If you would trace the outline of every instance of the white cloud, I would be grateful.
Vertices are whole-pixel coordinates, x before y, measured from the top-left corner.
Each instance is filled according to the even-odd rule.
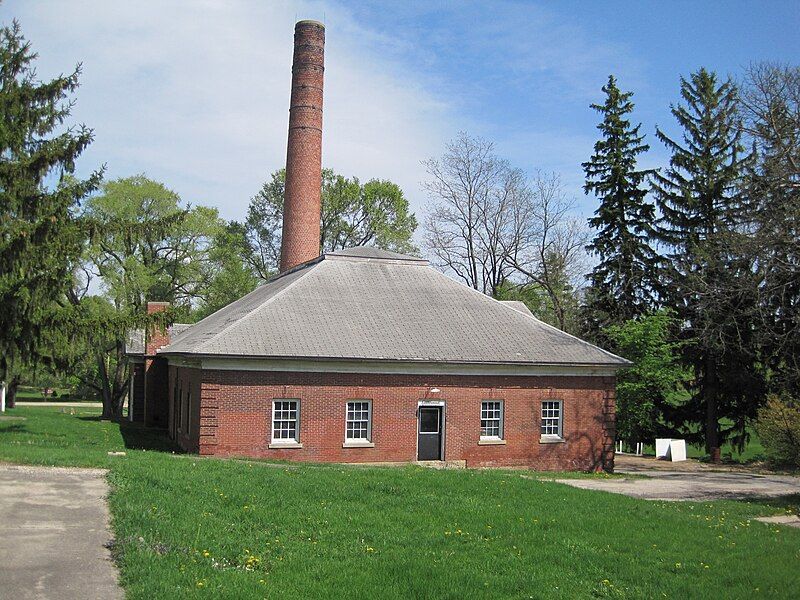
[[[344,10],[333,5],[241,2],[175,2],[139,1],[129,3],[85,0],[74,2],[9,2],[3,5],[5,13],[20,19],[24,33],[40,56],[36,64],[43,79],[71,69],[77,61],[84,65],[73,118],[95,129],[95,141],[80,161],[86,171],[106,162],[110,179],[143,171],[178,191],[185,200],[218,206],[225,217],[242,217],[250,197],[271,172],[285,163],[293,24],[298,18],[324,18],[327,24],[324,163],[344,174],[392,179],[403,187],[418,212],[423,203],[418,184],[424,175],[419,161],[439,149],[449,119],[448,106],[425,89],[423,84],[381,53],[382,35],[362,29]]]

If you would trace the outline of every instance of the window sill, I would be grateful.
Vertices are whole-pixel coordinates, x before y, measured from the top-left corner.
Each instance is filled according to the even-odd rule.
[[[268,449],[303,449],[303,444],[296,442],[273,442],[268,445]]]
[[[343,448],[371,448],[375,447],[375,443],[366,440],[362,441],[354,440],[349,441],[345,441],[342,445]]]
[[[480,438],[477,445],[506,445],[507,443],[505,439],[493,438]]]
[[[559,436],[551,435],[542,435],[540,438],[540,444],[546,444],[565,443],[566,441],[565,439]]]

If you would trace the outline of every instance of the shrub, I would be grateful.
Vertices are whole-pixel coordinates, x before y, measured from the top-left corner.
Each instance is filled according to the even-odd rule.
[[[765,406],[759,410],[756,425],[756,430],[768,456],[776,463],[800,467],[800,403],[793,399],[786,396],[773,395],[768,396]]]

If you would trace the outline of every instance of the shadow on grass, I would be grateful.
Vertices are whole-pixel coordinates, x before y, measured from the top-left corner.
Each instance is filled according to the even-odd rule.
[[[29,431],[24,424],[14,423],[13,424],[3,425],[0,429],[0,434],[15,433],[20,433]]]
[[[137,422],[124,421],[119,424],[121,433],[126,448],[131,449],[155,451],[173,453],[185,453],[168,436],[166,430],[146,427],[142,424]]]
[[[756,504],[767,507],[771,509],[776,509],[796,513],[800,513],[800,494],[792,494],[788,495],[773,497],[752,497],[744,499],[738,499],[737,501],[753,505]]]

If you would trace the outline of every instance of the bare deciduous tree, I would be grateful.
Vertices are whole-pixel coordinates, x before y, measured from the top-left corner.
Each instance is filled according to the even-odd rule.
[[[586,270],[586,259],[585,248],[590,238],[584,220],[573,215],[574,202],[565,195],[559,175],[537,171],[531,182],[531,191],[521,215],[519,242],[509,255],[508,261],[523,278],[521,286],[536,286],[545,292],[550,301],[559,329],[568,330],[569,310],[575,300],[574,290],[578,287]]]
[[[424,163],[431,179],[424,184],[430,198],[425,225],[425,242],[436,266],[453,273],[468,285],[488,295],[496,296],[504,285],[511,284],[521,289],[535,285],[546,294],[551,303],[557,326],[567,328],[569,299],[574,300],[574,289],[584,273],[584,248],[588,240],[586,227],[581,220],[572,216],[573,204],[566,198],[558,175],[538,172],[529,180],[522,171],[496,156],[492,142],[462,133],[448,144],[444,156]]]
[[[755,235],[750,238],[754,248],[747,250],[756,255],[761,281],[759,288],[759,331],[763,340],[764,359],[770,367],[774,390],[800,394],[800,67],[771,63],[756,63],[749,67],[741,86],[740,107],[744,131],[756,149],[756,163],[749,176],[746,191],[756,207],[753,215],[756,221]]]
[[[447,145],[445,154],[439,159],[432,159],[424,163],[431,179],[424,184],[430,198],[425,225],[425,244],[433,256],[436,266],[451,271],[468,285],[488,295],[493,295],[514,270],[508,259],[509,248],[512,252],[518,245],[520,212],[529,194],[523,173],[495,155],[493,144],[485,139],[472,137],[463,132]]]

